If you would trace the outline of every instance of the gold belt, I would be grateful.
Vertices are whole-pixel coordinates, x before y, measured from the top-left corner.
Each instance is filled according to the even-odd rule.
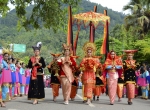
[[[37,75],[43,75],[43,73],[38,72]]]
[[[110,70],[107,71],[109,72],[116,72],[116,70],[114,69]]]

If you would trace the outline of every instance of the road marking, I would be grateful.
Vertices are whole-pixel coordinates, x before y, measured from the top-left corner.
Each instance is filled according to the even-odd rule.
[[[78,94],[76,94],[78,98],[80,98],[82,101],[83,97]],[[95,105],[93,105],[92,103],[88,105],[91,107],[95,107]]]
[[[10,110],[19,110],[17,109],[7,109]]]

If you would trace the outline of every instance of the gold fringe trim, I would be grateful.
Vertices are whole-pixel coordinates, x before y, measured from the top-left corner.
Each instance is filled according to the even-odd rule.
[[[135,82],[133,81],[126,81],[126,85],[128,83],[134,83],[135,85]]]

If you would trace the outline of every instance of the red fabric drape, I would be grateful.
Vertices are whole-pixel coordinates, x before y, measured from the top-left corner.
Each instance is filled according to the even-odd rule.
[[[37,77],[37,69],[41,66],[34,66],[32,69],[32,79],[36,79]],[[32,58],[31,56],[31,62],[34,63],[35,63],[36,59],[37,58],[33,56]]]

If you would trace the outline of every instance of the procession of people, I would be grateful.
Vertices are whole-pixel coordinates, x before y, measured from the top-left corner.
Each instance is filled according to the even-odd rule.
[[[27,65],[25,69],[25,67],[24,62],[19,59],[17,59],[10,56],[12,56],[12,52],[8,49],[5,49],[4,47],[3,52],[0,56],[0,103],[1,107],[5,107],[7,102],[11,100],[15,100],[17,96],[18,97],[21,97],[25,95],[27,96],[28,94],[29,85],[31,72],[28,66]]]
[[[116,94],[118,97],[118,101],[119,103],[125,94],[127,98],[128,105],[133,105],[133,100],[141,92],[142,98],[147,100],[149,95],[149,91],[150,75],[147,69],[147,65],[143,65],[141,69],[140,65],[132,58],[137,50],[124,50],[125,55],[127,60],[123,60],[122,56],[117,55],[115,51],[113,50],[108,53],[104,64],[101,63],[101,56],[96,56],[96,45],[91,42],[86,42],[83,46],[84,57],[79,65],[76,61],[79,56],[72,55],[72,50],[70,45],[63,44],[63,53],[49,53],[53,56],[53,60],[46,66],[44,58],[40,56],[40,51],[42,46],[41,43],[37,43],[37,45],[32,47],[34,54],[30,59],[26,66],[23,61],[12,57],[10,49],[3,49],[3,53],[0,57],[0,71],[1,69],[0,76],[0,101],[1,107],[5,107],[7,101],[11,100],[15,100],[18,96],[22,97],[22,96],[26,95],[28,100],[33,100],[33,105],[38,104],[38,101],[45,99],[44,80],[43,74],[45,66],[51,75],[51,80],[50,84],[52,88],[53,97],[53,101],[56,102],[59,95],[59,90],[61,85],[62,90],[63,100],[65,105],[68,105],[70,99],[74,102],[77,92],[79,79],[82,83],[82,88],[83,102],[88,104],[88,105],[92,103],[92,100],[98,100],[96,101],[102,100],[101,97],[102,94],[107,92],[106,90],[108,89],[108,94],[111,106],[115,103]]]

